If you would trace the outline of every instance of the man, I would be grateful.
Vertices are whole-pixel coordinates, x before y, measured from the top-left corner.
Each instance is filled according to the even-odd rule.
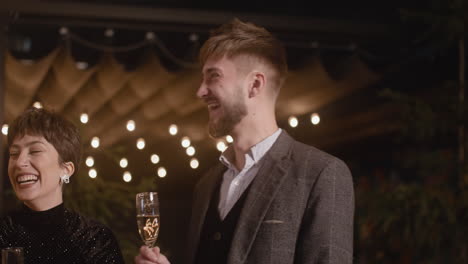
[[[352,178],[348,168],[342,161],[313,147],[297,142],[284,131],[278,128],[275,115],[275,103],[287,72],[285,52],[279,41],[263,28],[236,19],[216,30],[204,44],[200,52],[200,60],[203,67],[203,80],[197,94],[207,105],[209,114],[209,132],[213,137],[232,136],[235,142],[220,156],[220,162],[203,177],[195,188],[191,224],[188,239],[187,263],[276,263],[280,264],[295,263],[352,263],[353,243],[354,192]],[[152,251],[142,247],[136,263],[167,263],[165,257],[156,249]],[[158,257],[164,261],[145,262]]]

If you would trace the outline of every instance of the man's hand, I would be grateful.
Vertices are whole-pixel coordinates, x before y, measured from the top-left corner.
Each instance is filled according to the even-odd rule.
[[[160,252],[160,248],[158,247],[150,248],[146,246],[142,246],[140,249],[140,253],[139,255],[135,257],[135,263],[138,264],[170,264],[170,263],[166,257],[161,253]]]

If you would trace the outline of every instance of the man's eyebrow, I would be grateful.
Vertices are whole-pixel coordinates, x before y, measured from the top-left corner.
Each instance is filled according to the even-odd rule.
[[[204,74],[208,74],[215,71],[219,71],[221,70],[217,67],[209,67],[211,68],[206,68],[208,69],[204,70]]]

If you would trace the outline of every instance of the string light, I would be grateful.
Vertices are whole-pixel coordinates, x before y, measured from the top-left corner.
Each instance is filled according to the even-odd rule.
[[[150,161],[154,164],[155,164],[159,163],[160,159],[158,155],[156,154],[152,154],[150,159],[152,160]]]
[[[154,32],[148,32],[145,34],[145,38],[148,40],[153,40],[155,39],[155,35]]]
[[[167,176],[167,172],[165,168],[163,167],[159,167],[157,171],[158,176],[161,178],[163,178]]]
[[[136,143],[137,148],[141,150],[144,149],[145,145],[145,140],[143,138],[139,138],[137,141],[137,145]]]
[[[68,33],[69,32],[67,27],[60,27],[59,31],[60,35],[67,35]]]
[[[316,113],[313,113],[311,116],[311,122],[314,126],[315,125],[319,124],[320,120],[320,116]]]
[[[94,148],[98,148],[100,144],[100,139],[97,137],[93,137],[91,141],[91,146]]]
[[[82,113],[80,116],[80,119],[81,123],[86,124],[89,120],[89,118],[87,114],[86,113]]]
[[[186,150],[186,154],[189,156],[193,156],[195,153],[196,152],[194,147],[192,146],[188,147]]]
[[[114,36],[114,30],[112,29],[107,29],[104,31],[104,35],[107,37],[111,37]]]
[[[89,64],[87,62],[83,61],[77,61],[75,64],[76,68],[80,70],[84,70],[88,68]]]
[[[189,35],[189,39],[191,42],[195,42],[199,40],[199,38],[198,34],[194,33],[192,33]]]
[[[232,143],[234,141],[232,137],[233,136],[228,135],[226,136],[226,140],[228,143]]]
[[[130,172],[129,171],[125,171],[123,174],[123,180],[126,182],[130,182],[132,180],[132,176]]]
[[[169,127],[169,133],[174,136],[175,135],[178,133],[178,129],[177,125],[173,124],[172,123]]]
[[[171,53],[169,48],[161,41],[155,33],[150,31],[145,34],[145,39],[140,41],[123,46],[116,47],[111,45],[103,45],[100,43],[94,43],[86,39],[82,38],[77,34],[72,32],[66,27],[60,27],[59,32],[62,36],[66,36],[70,35],[74,41],[88,47],[99,50],[107,52],[115,52],[130,51],[138,49],[145,46],[152,45],[150,46],[156,45],[161,52],[163,53],[164,57],[168,58],[174,63],[180,66],[187,68],[195,69],[199,67],[198,63],[183,60]],[[104,35],[108,38],[112,38],[115,34],[115,30],[111,28],[104,30]],[[190,34],[189,40],[193,42],[197,42],[200,37],[196,34]],[[88,66],[86,63],[86,69]]]
[[[8,132],[9,126],[8,124],[3,124],[2,128],[1,132],[2,130],[2,134],[6,136],[7,134],[8,136]]]
[[[135,130],[136,126],[134,121],[132,120],[128,120],[127,124],[126,125],[127,130],[131,132]]]
[[[295,116],[291,116],[290,118],[289,116],[288,122],[290,126],[294,128],[298,126],[298,120]]]
[[[182,147],[187,148],[190,146],[191,142],[189,138],[189,137],[186,136],[182,138],[181,143]]]
[[[190,162],[190,167],[193,169],[197,169],[199,166],[199,162],[196,158],[192,158]]]
[[[120,167],[122,168],[126,168],[128,165],[128,160],[126,158],[122,158],[119,163]]]
[[[85,164],[89,167],[93,167],[94,165],[94,158],[92,156],[88,156],[86,159]]]
[[[94,179],[95,178],[97,177],[97,173],[96,169],[92,168],[91,168],[88,173],[89,177]]]
[[[36,109],[41,109],[43,107],[41,103],[38,101],[37,101],[33,103],[33,107],[38,108]]]
[[[223,152],[225,151],[227,147],[224,141],[218,141],[216,145],[216,146],[218,150],[218,151]]]

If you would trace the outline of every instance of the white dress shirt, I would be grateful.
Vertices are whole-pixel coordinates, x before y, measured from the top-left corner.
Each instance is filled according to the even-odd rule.
[[[240,172],[229,160],[233,160],[234,152],[232,147],[229,147],[219,158],[222,163],[228,168],[223,176],[220,192],[220,198],[218,206],[218,210],[221,218],[223,220],[255,177],[259,169],[261,161],[266,152],[270,149],[281,133],[281,129],[278,129],[277,131],[257,144],[251,147],[249,151],[245,155],[245,163],[244,167]]]

